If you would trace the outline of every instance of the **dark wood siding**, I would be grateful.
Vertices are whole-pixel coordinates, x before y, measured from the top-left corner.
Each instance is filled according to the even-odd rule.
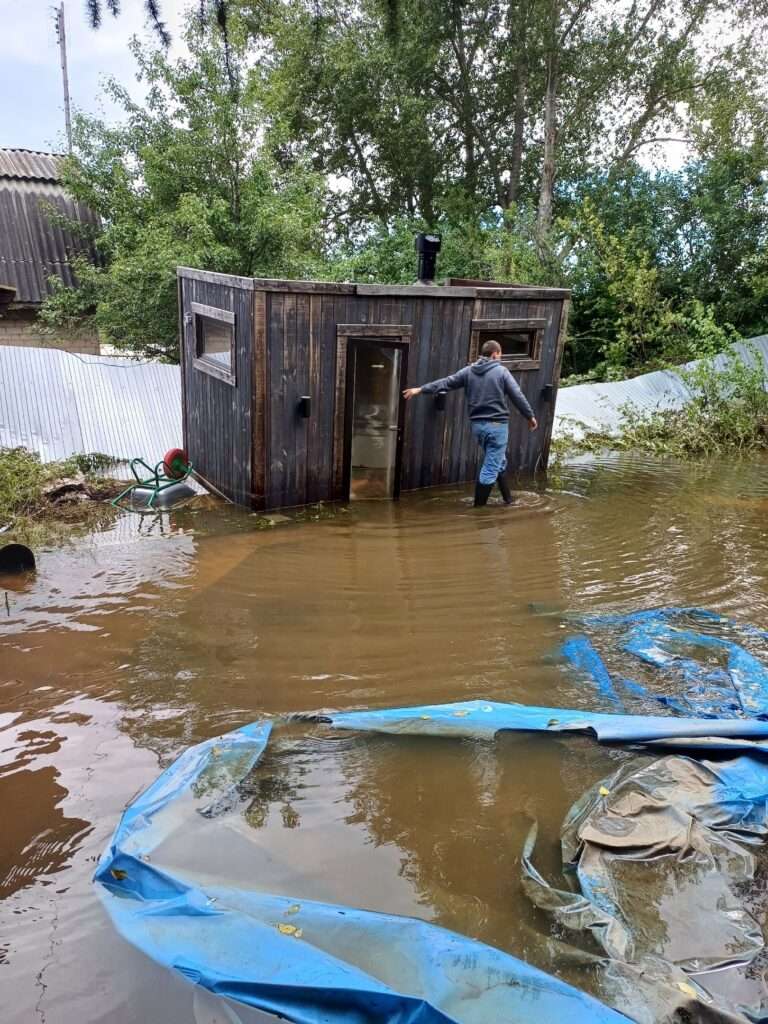
[[[184,355],[182,364],[184,396],[185,447],[195,468],[206,479],[237,503],[248,505],[252,504],[252,486],[251,481],[253,342],[252,301],[254,292],[238,287],[181,277],[181,297],[184,314],[189,313],[192,301],[235,313],[236,349],[236,382],[235,387],[194,367],[195,345],[193,324],[187,316],[182,316]]]
[[[237,383],[235,388],[193,368],[194,344],[190,325],[184,324],[185,354],[183,365],[187,449],[200,473],[237,502],[264,509],[295,506],[344,498],[333,489],[337,325],[360,325],[360,337],[365,337],[367,325],[399,325],[410,329],[408,384],[415,385],[444,376],[468,363],[473,320],[544,319],[546,324],[539,368],[514,371],[541,424],[534,434],[516,412],[511,417],[509,459],[512,472],[531,473],[545,466],[554,409],[554,398],[559,368],[559,332],[566,293],[525,288],[514,293],[463,288],[452,291],[374,287],[334,286],[295,282],[283,288],[280,283],[184,272],[181,276],[181,302],[185,313],[192,301],[233,311],[236,315]],[[408,403],[405,419],[401,484],[403,490],[471,481],[475,477],[479,455],[472,441],[462,392],[449,393],[444,411],[438,411],[433,397],[425,396]],[[310,395],[311,416],[300,416],[299,400]]]
[[[267,378],[269,447],[265,507],[285,507],[343,498],[334,492],[332,481],[337,324],[360,324],[360,335],[365,336],[365,324],[396,324],[413,326],[409,364],[409,386],[450,374],[468,361],[472,319],[545,318],[547,322],[540,369],[515,373],[541,421],[541,429],[532,435],[521,417],[512,414],[510,437],[510,469],[529,473],[540,467],[553,404],[542,399],[542,387],[552,381],[562,300],[506,301],[491,299],[282,293],[275,291],[266,293],[268,356]],[[433,397],[423,397],[408,404],[405,428],[402,475],[402,490],[471,481],[477,470],[477,453],[471,438],[462,393],[448,394],[444,413],[436,410]],[[311,395],[312,417],[303,420],[297,412],[301,395]]]

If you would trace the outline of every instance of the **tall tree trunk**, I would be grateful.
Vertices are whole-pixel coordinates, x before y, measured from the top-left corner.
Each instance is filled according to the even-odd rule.
[[[544,148],[537,220],[537,240],[540,252],[544,249],[544,241],[552,226],[553,212],[553,194],[556,169],[557,113],[557,58],[554,53],[550,53],[547,64],[547,74],[544,119]]]
[[[517,202],[519,195],[524,143],[526,83],[526,71],[525,56],[522,51],[518,57],[516,68],[516,88],[510,168],[510,174],[507,188],[506,205],[510,207]]]

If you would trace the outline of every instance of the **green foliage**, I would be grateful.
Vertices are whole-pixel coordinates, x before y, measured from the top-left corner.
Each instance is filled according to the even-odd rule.
[[[91,475],[116,464],[113,458],[100,453],[86,453],[76,454],[67,459],[43,464],[38,455],[22,447],[12,448],[0,448],[0,526],[11,525],[11,532],[3,535],[25,543],[31,540],[41,542],[53,535],[49,523],[38,530],[32,521],[37,518],[62,518],[62,509],[50,507],[45,499],[44,490],[51,483],[83,473],[89,481],[89,492],[92,479],[94,496],[104,487],[106,482],[100,478],[96,479]],[[101,519],[104,511],[103,506],[94,507],[96,502],[86,502],[76,507],[76,519],[87,525]],[[114,487],[104,492],[114,493]]]
[[[42,489],[47,479],[46,470],[40,462],[39,457],[23,448],[0,449],[0,525],[5,524],[16,516],[32,510],[40,499]]]
[[[543,261],[537,251],[534,234],[534,220],[530,209],[517,213],[511,210],[504,221],[498,216],[481,219],[468,217],[461,220],[442,219],[436,226],[441,235],[442,243],[438,267],[438,279],[445,279],[453,277],[523,283],[562,284],[562,270]],[[335,280],[412,284],[416,276],[415,233],[429,229],[425,221],[408,218],[398,218],[389,224],[378,224],[364,241],[340,246],[328,268]]]
[[[591,366],[595,374],[606,379],[620,379],[634,372],[685,362],[698,357],[716,354],[736,338],[731,325],[718,323],[713,309],[694,297],[664,295],[662,272],[649,251],[643,247],[641,225],[630,227],[620,235],[609,233],[591,201],[587,199],[569,226],[578,254],[573,278],[578,306],[570,338],[571,355],[575,364]]]
[[[172,63],[163,52],[133,45],[140,78],[149,89],[145,105],[135,103],[124,88],[112,82],[108,91],[125,112],[126,122],[115,127],[81,115],[75,123],[76,155],[66,165],[65,182],[72,193],[103,216],[104,229],[98,240],[103,266],[76,265],[79,287],[73,290],[58,284],[43,310],[43,321],[51,328],[90,319],[106,342],[132,352],[177,361],[176,266],[187,265],[236,274],[299,277],[313,274],[321,265],[324,181],[297,159],[290,167],[279,167],[259,143],[264,119],[253,90],[245,82],[245,53],[216,27],[192,20],[187,37],[189,56]]]
[[[444,239],[437,275],[571,286],[574,297],[563,371],[575,377],[618,377],[720,351],[736,336],[768,332],[768,114],[758,40],[768,15],[754,0],[622,4],[497,0],[398,0],[273,0],[206,0],[207,21],[189,15],[189,57],[172,62],[162,50],[134,48],[147,100],[138,105],[114,82],[108,89],[124,112],[123,124],[78,118],[75,157],[67,165],[66,182],[72,193],[102,215],[101,266],[77,263],[78,289],[57,285],[42,314],[51,329],[89,321],[105,340],[128,351],[176,360],[176,267],[180,264],[245,275],[409,283],[415,278],[414,232],[439,229]],[[669,137],[687,139],[692,159],[677,171],[650,171],[647,158]]]
[[[765,369],[759,353],[753,348],[750,361],[730,349],[724,367],[713,358],[702,359],[693,368],[682,372],[682,377],[690,392],[691,399],[682,409],[646,412],[630,404],[624,408],[622,430],[618,435],[590,432],[578,441],[563,441],[557,446],[559,455],[608,449],[644,451],[650,454],[682,458],[698,458],[726,454],[745,454],[768,448],[768,392],[765,380]]]

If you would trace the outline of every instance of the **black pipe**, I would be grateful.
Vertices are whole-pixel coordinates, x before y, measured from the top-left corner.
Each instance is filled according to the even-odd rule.
[[[0,548],[0,574],[15,574],[35,570],[36,566],[34,555],[28,547],[20,544],[10,543]]]
[[[441,236],[432,234],[418,233],[415,238],[415,248],[418,255],[418,282],[430,284],[434,283],[436,268],[437,255],[441,248]]]

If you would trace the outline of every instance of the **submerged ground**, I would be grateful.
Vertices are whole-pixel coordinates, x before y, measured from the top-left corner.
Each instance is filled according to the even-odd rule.
[[[548,490],[524,495],[518,508],[474,512],[456,489],[405,497],[399,504],[362,503],[332,518],[253,530],[254,518],[236,509],[179,513],[151,520],[125,516],[111,530],[38,555],[38,577],[20,590],[0,585],[0,796],[4,822],[0,856],[0,978],[7,1024],[105,1022],[119,1024],[260,1019],[243,1008],[224,1008],[146,960],[116,936],[89,882],[95,863],[125,803],[185,746],[268,713],[424,703],[475,697],[601,709],[596,693],[566,673],[554,654],[569,629],[560,612],[684,605],[707,607],[764,626],[768,623],[768,461],[687,465],[623,458],[576,462],[551,477]],[[551,932],[520,892],[518,859],[531,819],[540,820],[539,865],[557,869],[559,824],[572,801],[629,755],[579,739],[505,737],[496,745],[367,736],[334,738],[297,723],[270,749],[252,784],[245,836],[233,834],[230,849],[204,850],[195,835],[175,859],[245,885],[426,918],[484,940],[551,970]]]

